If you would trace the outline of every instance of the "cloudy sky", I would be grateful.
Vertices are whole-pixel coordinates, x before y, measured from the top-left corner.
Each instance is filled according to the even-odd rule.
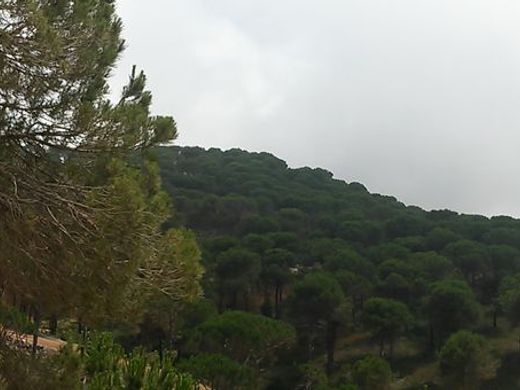
[[[520,215],[520,2],[516,0],[146,0],[119,0],[119,13],[125,24],[124,33],[128,46],[113,80],[114,87],[122,86],[132,65],[136,64],[146,71],[154,95],[154,113],[174,115],[182,132],[178,144],[272,152],[293,166],[319,166],[332,171],[337,178],[362,182],[372,191],[396,196],[403,202],[428,208],[448,208],[469,213]]]

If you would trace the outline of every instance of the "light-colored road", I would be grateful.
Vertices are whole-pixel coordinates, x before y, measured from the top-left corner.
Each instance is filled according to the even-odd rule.
[[[38,342],[37,345],[47,351],[54,352],[58,351],[61,348],[67,343],[60,339],[55,338],[48,336],[44,336],[40,335],[38,338]],[[21,341],[28,346],[31,346],[33,341],[33,336],[26,334],[17,334],[13,332],[8,330],[5,335],[10,338],[14,342]]]

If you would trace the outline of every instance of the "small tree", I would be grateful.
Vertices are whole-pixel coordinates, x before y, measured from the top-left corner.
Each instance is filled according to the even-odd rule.
[[[440,255],[435,252],[419,252],[412,255],[411,260],[415,275],[417,273],[423,278],[429,281],[437,281],[442,279],[449,275],[453,270],[453,264],[445,257]]]
[[[158,331],[159,343],[161,349],[164,336],[171,347],[173,344],[177,313],[181,310],[183,306],[196,300],[201,294],[201,288],[199,282],[203,274],[203,270],[200,264],[200,252],[193,234],[185,229],[171,229],[162,237],[159,247],[160,253],[155,264],[143,272],[148,274],[148,280],[152,291],[145,303],[145,320],[152,320]]]
[[[517,274],[513,276],[506,276],[500,283],[498,300],[500,307],[505,313],[511,322],[515,325],[520,321],[520,274]]]
[[[263,256],[262,265],[262,270],[260,277],[266,290],[274,290],[274,312],[275,318],[280,318],[281,314],[281,306],[285,285],[289,283],[291,276],[289,268],[294,262],[294,255],[289,251],[282,249],[271,249]],[[265,303],[270,302],[269,296],[268,296],[266,291]]]
[[[321,272],[316,272],[304,276],[306,277],[295,285],[291,296],[289,300],[289,308],[292,319],[296,326],[311,340],[315,333],[320,333],[325,327],[325,346],[327,353],[327,366],[329,373],[334,363],[334,356],[338,329],[341,323],[345,320],[346,302],[343,292],[336,279],[328,274]],[[311,347],[310,341],[308,346]]]
[[[383,359],[373,356],[366,356],[366,357],[356,362],[353,367],[352,374],[355,383],[363,390],[385,390],[389,389],[392,379],[392,372],[389,364]]]
[[[111,335],[105,333],[91,336],[86,343],[81,361],[84,372],[85,381],[88,389],[96,390],[109,389],[147,389],[168,390],[172,389],[187,390],[196,390],[196,384],[190,376],[179,373],[173,366],[173,356],[169,355],[165,359],[161,359],[157,353],[147,353],[142,349],[136,349],[130,353],[125,353],[122,347],[115,343]],[[77,352],[68,352],[74,354]]]
[[[462,328],[468,328],[475,324],[479,317],[479,305],[476,300],[473,292],[466,282],[459,280],[446,280],[433,284],[430,295],[426,302],[426,310],[429,316],[430,322],[430,343],[433,348],[434,344],[434,334],[436,333],[439,340],[445,339],[449,334]]]
[[[242,364],[247,364],[255,368],[273,357],[274,353],[292,345],[295,339],[295,331],[289,324],[263,316],[239,311],[227,311],[222,314],[210,318],[196,328],[191,341],[191,347],[200,352],[224,354]]]
[[[379,339],[380,349],[380,355],[383,356],[385,342],[388,342],[390,346],[390,359],[393,355],[393,348],[395,340],[398,334],[412,322],[412,316],[406,306],[402,303],[391,299],[379,298],[371,298],[366,302],[363,314],[363,324]]]
[[[243,248],[232,248],[220,254],[217,258],[217,262],[215,268],[215,273],[217,277],[217,286],[220,295],[219,308],[220,310],[224,309],[224,302],[225,298],[231,299],[229,305],[232,309],[237,309],[239,294],[244,300],[244,305],[247,309],[247,299],[252,285],[253,287],[260,273],[261,267],[260,256],[255,253]]]
[[[474,286],[478,278],[480,278],[485,271],[489,261],[489,257],[484,245],[470,240],[461,240],[448,244],[444,249],[444,251],[452,261],[461,271],[468,282],[473,286]]]
[[[483,380],[494,376],[496,369],[496,363],[485,346],[485,342],[484,338],[468,331],[463,330],[451,335],[441,350],[440,355],[440,366],[442,374],[450,388],[468,389],[475,389],[479,387],[479,383]]]
[[[348,271],[339,271],[334,273],[334,277],[338,282],[345,294],[350,298],[352,306],[351,310],[353,323],[357,325],[359,322],[358,313],[362,312],[366,299],[373,293],[373,285],[369,280],[355,273]]]
[[[234,361],[226,356],[219,354],[210,354],[202,353],[180,361],[178,365],[179,370],[190,373],[200,384],[205,385],[214,390],[250,389],[254,375],[251,369]]]

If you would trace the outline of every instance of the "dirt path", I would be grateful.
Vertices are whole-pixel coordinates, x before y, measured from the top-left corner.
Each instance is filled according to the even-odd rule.
[[[54,351],[58,351],[60,349],[65,345],[66,345],[66,342],[60,339],[55,338],[47,336],[39,336],[38,339],[38,346],[43,348],[46,350]],[[26,337],[28,342],[32,344],[32,336],[30,335],[24,335],[24,337]]]
[[[41,335],[38,337],[38,341],[37,345],[42,348],[46,351],[52,352],[56,352],[64,346],[66,342],[60,339],[48,336]],[[11,331],[7,331],[6,336],[10,338],[14,342],[22,342],[28,346],[31,346],[33,341],[33,336],[28,334],[17,334]]]

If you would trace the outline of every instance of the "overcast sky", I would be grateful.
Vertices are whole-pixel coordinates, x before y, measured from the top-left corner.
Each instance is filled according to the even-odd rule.
[[[123,20],[128,48],[120,62],[113,84],[119,87],[125,80],[133,63],[146,71],[154,98],[154,113],[174,115],[181,133],[178,144],[272,152],[293,166],[318,166],[330,170],[337,178],[364,183],[370,191],[393,195],[405,202],[429,209],[446,208],[469,213],[520,215],[520,0],[119,0],[119,13]]]

